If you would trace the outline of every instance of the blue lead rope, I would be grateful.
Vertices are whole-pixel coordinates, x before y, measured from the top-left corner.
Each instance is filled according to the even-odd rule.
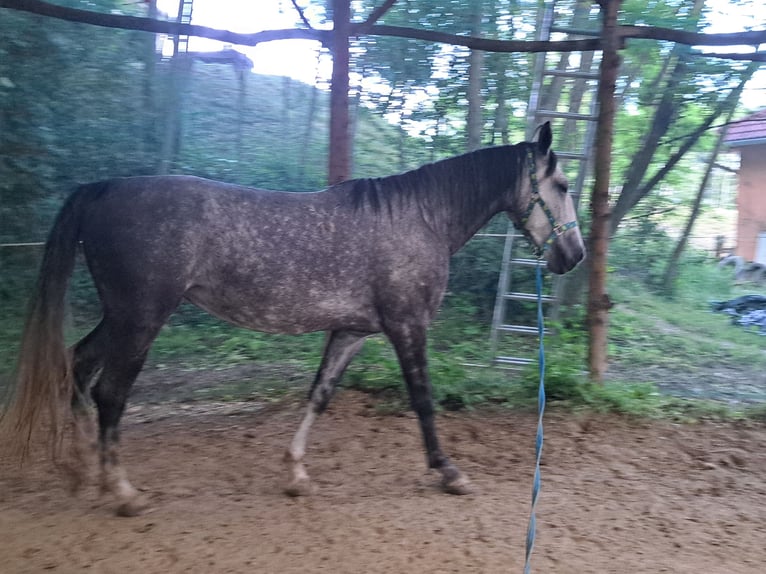
[[[538,396],[538,418],[535,447],[536,458],[532,494],[531,511],[527,530],[524,574],[530,574],[531,570],[530,561],[534,545],[536,530],[536,507],[541,483],[540,470],[543,442],[543,417],[545,406],[545,396],[544,379],[545,367],[544,344],[544,326],[542,304],[542,283],[541,260],[536,267],[537,305],[539,348],[539,370],[540,374]]]

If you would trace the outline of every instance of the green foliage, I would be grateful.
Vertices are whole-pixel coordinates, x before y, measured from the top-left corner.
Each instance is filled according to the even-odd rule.
[[[677,240],[669,235],[667,228],[672,225],[661,202],[656,202],[650,207],[643,203],[636,207],[635,214],[624,221],[610,245],[610,270],[620,276],[640,281],[645,287],[657,293],[664,293],[663,281],[666,265]],[[685,300],[699,298],[700,293],[712,292],[724,295],[731,291],[732,279],[730,271],[718,269],[710,254],[688,246],[679,262],[681,276],[672,298]]]
[[[676,398],[662,393],[652,383],[629,383],[621,382],[602,385],[588,385],[583,395],[583,405],[597,412],[608,412],[646,418],[670,419],[680,422],[691,422],[703,419],[729,420],[742,417],[743,413],[730,409],[726,405],[712,401],[699,400],[695,401]]]
[[[269,335],[236,327],[212,317],[189,305],[184,305],[169,324],[164,328],[153,345],[150,356],[152,362],[159,364],[181,361],[181,365],[188,368],[198,368],[204,366],[214,368],[240,364],[247,362],[267,362],[279,357],[278,362],[288,362],[311,370],[317,362],[322,349],[323,333],[314,333],[301,336]]]
[[[503,250],[503,240],[495,237],[479,238],[468,242],[451,260],[449,286],[450,293],[459,294],[461,304],[469,305],[476,318],[486,321],[491,318],[497,289]],[[507,217],[503,213],[496,218],[482,231],[486,233],[505,233],[508,226]]]
[[[673,248],[673,242],[663,229],[660,219],[660,212],[653,210],[646,212],[638,213],[625,222],[611,243],[610,250],[610,264],[617,273],[637,279],[641,281],[650,288],[659,288],[662,282],[664,267]],[[645,206],[639,206],[636,210],[643,210]]]
[[[583,325],[583,316],[579,315],[563,325],[549,324],[554,333],[545,340],[545,379],[546,395],[550,401],[571,401],[580,398],[585,384],[587,371],[585,361],[587,340]],[[522,386],[530,397],[536,397],[537,389],[540,379],[539,366],[535,363],[525,370],[522,377]]]

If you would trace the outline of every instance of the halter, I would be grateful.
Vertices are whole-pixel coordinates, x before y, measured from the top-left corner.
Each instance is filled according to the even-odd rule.
[[[531,196],[527,207],[520,220],[522,232],[532,245],[533,252],[537,258],[542,257],[545,253],[553,244],[557,238],[570,229],[577,227],[578,223],[574,220],[564,224],[559,224],[539,192],[539,185],[536,173],[536,166],[533,148],[529,148],[527,155],[528,170],[531,183]],[[527,230],[526,225],[533,210],[535,205],[539,205],[548,219],[552,227],[552,230],[542,245],[537,245],[530,232]]]

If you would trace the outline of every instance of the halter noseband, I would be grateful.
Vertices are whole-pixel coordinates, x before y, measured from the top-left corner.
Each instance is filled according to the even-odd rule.
[[[535,161],[534,150],[529,148],[527,154],[528,169],[531,185],[531,196],[527,207],[520,220],[522,232],[530,242],[534,253],[537,258],[542,257],[545,253],[553,244],[556,239],[570,229],[577,227],[578,223],[574,220],[564,224],[559,224],[539,192],[539,185],[536,173],[536,165]],[[528,221],[535,205],[539,205],[547,217],[552,229],[545,241],[540,245],[537,244],[526,227]]]

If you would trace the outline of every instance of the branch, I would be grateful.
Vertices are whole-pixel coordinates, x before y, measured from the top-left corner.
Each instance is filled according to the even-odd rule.
[[[369,29],[387,12],[393,7],[397,0],[386,0],[383,4],[373,11],[367,19],[358,26],[358,34],[366,34]]]
[[[715,168],[724,171],[735,174],[739,173],[738,172],[738,170],[722,164],[716,162],[714,165]]]
[[[746,117],[741,119],[722,122],[720,123],[708,125],[704,130],[720,130],[735,125],[752,123],[753,124],[759,124],[763,122],[763,120],[759,118],[754,118]],[[669,139],[663,140],[662,145],[667,146],[675,143],[679,141],[683,141],[696,135],[698,130],[696,128],[692,132],[688,132],[682,135]]]
[[[474,49],[492,52],[563,52],[601,50],[601,40],[597,38],[557,41],[498,40],[445,33],[436,31],[389,25],[374,25],[367,31],[362,30],[360,24],[353,24],[352,29],[352,35],[393,36],[461,46]]]
[[[731,33],[709,34],[658,27],[624,25],[619,27],[619,34],[622,38],[664,40],[694,46],[726,46],[741,45],[756,46],[766,42],[766,30],[760,30]]]
[[[304,39],[320,41],[325,44],[330,41],[332,30],[296,29],[269,30],[248,34],[242,34],[203,26],[156,20],[151,18],[113,14],[70,8],[39,0],[0,0],[0,8],[6,8],[64,20],[112,28],[135,30],[173,35],[197,36],[234,44],[252,46],[265,42],[289,39]],[[377,25],[373,23],[394,4],[395,0],[386,0],[365,22],[351,24],[351,36],[372,35],[400,37],[463,46],[468,48],[492,52],[565,52],[601,50],[601,38],[557,41],[496,40],[390,25]],[[724,34],[708,34],[645,26],[619,26],[618,35],[622,42],[629,38],[663,40],[689,45],[702,46],[757,45],[766,42],[766,30]],[[763,61],[763,53],[739,54],[700,54],[705,56],[757,61]]]
[[[305,15],[304,9],[299,6],[296,0],[292,0],[293,6],[298,13],[301,20],[306,25],[308,29],[313,29],[311,24]]]
[[[720,116],[728,110],[732,110],[736,105],[746,84],[757,69],[757,65],[751,64],[743,74],[738,85],[730,90],[728,94],[718,103],[714,111],[705,119],[701,125],[690,134],[688,139],[681,144],[676,152],[671,155],[665,166],[658,170],[655,174],[641,189],[639,200],[648,194],[675,166],[685,154],[690,149],[695,145],[699,138],[715,121]]]
[[[106,13],[70,8],[38,0],[0,0],[0,8],[8,8],[63,20],[111,28],[135,30],[173,35],[187,35],[207,38],[233,44],[253,46],[263,42],[288,39],[301,39],[316,40],[324,43],[330,40],[331,31],[325,30],[288,29],[278,30],[269,30],[248,34],[237,33],[203,26],[164,21],[149,18]]]
[[[766,62],[766,52],[733,53],[703,52],[696,52],[691,52],[692,56],[723,59],[748,61],[755,62]]]

